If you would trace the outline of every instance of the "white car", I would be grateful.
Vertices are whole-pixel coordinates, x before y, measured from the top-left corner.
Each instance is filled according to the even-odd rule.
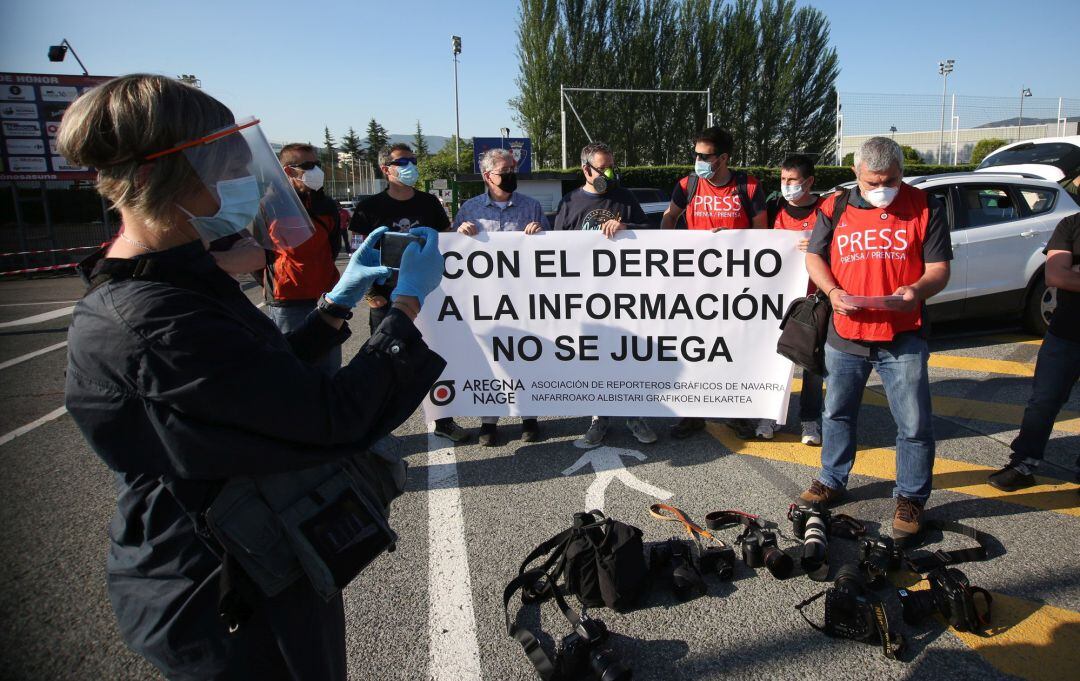
[[[1067,216],[1080,211],[1080,207],[1059,183],[1029,174],[978,171],[904,178],[906,182],[938,198],[946,208],[954,254],[949,285],[929,302],[930,318],[935,321],[1014,315],[1020,317],[1029,331],[1043,336],[1056,304],[1055,289],[1046,288],[1043,272],[1045,263],[1043,250],[1058,223]],[[840,187],[852,187],[853,181]]]
[[[1050,137],[1021,141],[1004,146],[988,154],[977,168],[975,172],[993,172],[1028,173],[1065,185],[1075,182],[1080,172],[1080,135],[1060,137]]]

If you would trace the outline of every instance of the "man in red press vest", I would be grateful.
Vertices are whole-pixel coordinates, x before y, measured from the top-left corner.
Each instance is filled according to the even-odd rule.
[[[842,497],[854,461],[857,444],[857,422],[864,388],[872,369],[879,373],[897,426],[895,506],[892,535],[900,544],[923,529],[923,508],[930,494],[935,451],[928,370],[927,324],[924,301],[938,293],[948,284],[952,254],[949,230],[943,206],[924,192],[902,182],[903,158],[899,145],[887,137],[874,137],[864,142],[854,156],[857,186],[849,190],[840,214],[831,219],[838,195],[830,196],[819,211],[808,249],[806,267],[815,284],[828,295],[834,311],[825,354],[828,387],[822,419],[822,469],[807,491],[801,495],[802,502],[830,504]]]
[[[786,158],[781,165],[779,194],[767,201],[768,226],[773,229],[799,231],[808,236],[816,224],[817,212],[827,197],[815,195],[812,191],[815,179],[815,163],[808,155],[794,154]],[[812,372],[803,370],[799,414],[801,429],[801,442],[806,445],[821,446],[820,418],[823,401],[823,378]],[[775,426],[775,421],[765,419],[759,423],[754,435],[766,439],[772,439]],[[799,249],[805,253],[808,246],[808,238],[799,241]],[[808,296],[817,290],[811,281],[808,291]]]
[[[758,179],[741,171],[732,171],[729,166],[734,144],[732,134],[715,125],[702,131],[695,137],[693,156],[695,163],[694,173],[681,179],[674,187],[669,205],[665,211],[661,223],[661,229],[675,229],[680,216],[685,215],[686,229],[718,231],[729,229],[766,228],[765,194]],[[673,438],[684,439],[705,428],[704,418],[684,417],[671,427],[670,434]],[[732,424],[742,437],[753,437],[753,427],[749,421],[738,420]]]

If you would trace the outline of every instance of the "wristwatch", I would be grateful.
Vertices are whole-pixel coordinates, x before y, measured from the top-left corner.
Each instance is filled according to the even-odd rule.
[[[353,313],[349,308],[332,302],[324,294],[319,297],[317,304],[317,309],[332,317],[344,320],[348,320],[353,317]]]

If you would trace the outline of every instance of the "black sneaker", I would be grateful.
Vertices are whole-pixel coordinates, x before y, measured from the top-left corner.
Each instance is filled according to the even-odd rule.
[[[1010,464],[1002,469],[988,476],[988,483],[992,486],[1007,493],[1034,486],[1037,482],[1032,474],[1023,474]]]
[[[522,419],[522,427],[521,440],[524,442],[532,442],[538,439],[539,431],[538,422],[536,418]]]
[[[670,428],[669,435],[675,439],[684,439],[706,428],[705,419],[695,417],[683,417],[675,425]]]
[[[480,427],[478,441],[481,446],[490,447],[497,446],[498,442],[497,433],[497,425],[490,423],[482,423]]]
[[[434,434],[449,439],[453,442],[458,443],[466,441],[470,438],[470,433],[463,428],[461,428],[452,418],[438,419],[435,423]]]

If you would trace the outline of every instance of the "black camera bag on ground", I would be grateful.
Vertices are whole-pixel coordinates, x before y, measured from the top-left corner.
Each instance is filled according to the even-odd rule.
[[[780,324],[781,334],[777,344],[777,353],[790,360],[797,365],[822,377],[825,370],[824,351],[832,314],[832,307],[827,295],[820,291],[804,297],[795,299],[789,306]],[[834,227],[837,218],[843,214],[848,202],[848,192],[844,191],[835,198],[832,220]]]
[[[545,599],[551,596],[550,584],[564,578],[566,590],[576,596],[584,606],[623,609],[633,604],[645,589],[648,575],[640,529],[607,517],[599,510],[574,514],[573,526],[536,547],[525,559],[519,569],[519,575],[525,574],[531,563],[542,557],[546,556],[539,569],[547,576],[524,590],[525,602]]]

